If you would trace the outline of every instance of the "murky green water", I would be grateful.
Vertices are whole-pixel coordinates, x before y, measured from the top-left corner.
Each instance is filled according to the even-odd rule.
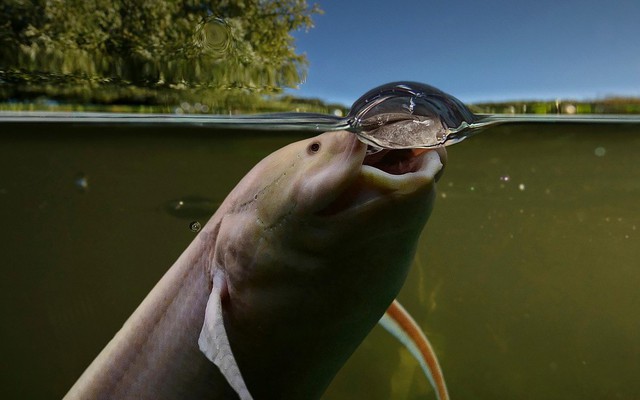
[[[517,125],[500,127],[449,148],[449,165],[439,185],[439,198],[421,241],[418,257],[400,298],[429,336],[436,349],[453,399],[529,398],[533,399],[640,398],[640,343],[640,215],[640,128],[636,125]],[[60,398],[88,365],[195,235],[188,227],[195,220],[205,223],[207,214],[260,158],[301,136],[290,133],[213,132],[196,128],[85,128],[74,126],[4,124],[0,141],[0,249],[4,262],[1,284],[3,317],[1,378],[2,399]],[[324,397],[328,399],[403,399],[434,398],[416,362],[382,329],[376,328],[340,373]],[[167,212],[181,199],[198,200],[190,212]]]
[[[574,126],[504,126],[449,148],[449,165],[440,183],[440,194],[433,214],[424,233],[416,265],[400,297],[420,323],[436,347],[452,399],[597,399],[610,398],[631,399],[640,398],[640,320],[637,313],[640,308],[640,167],[639,162],[640,139],[638,127]],[[430,390],[410,357],[379,329],[347,366],[349,373],[338,378],[329,395],[339,397],[340,390],[352,390],[350,394],[371,393],[371,399],[420,398]],[[367,378],[356,378],[361,371],[370,371]]]

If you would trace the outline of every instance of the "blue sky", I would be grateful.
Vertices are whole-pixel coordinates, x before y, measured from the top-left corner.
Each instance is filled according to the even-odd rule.
[[[295,33],[297,52],[306,54],[310,63],[307,80],[291,93],[305,97],[316,97],[349,105],[359,96],[377,85],[398,80],[413,80],[431,84],[468,103],[495,100],[574,98],[591,99],[614,95],[640,96],[640,0],[582,1],[569,0],[505,1],[440,0],[350,1],[316,1],[326,13],[315,17],[315,29]]]

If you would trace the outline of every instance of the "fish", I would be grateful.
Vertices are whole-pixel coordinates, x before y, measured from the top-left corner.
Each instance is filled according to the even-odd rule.
[[[403,284],[415,253],[418,239],[434,206],[436,184],[447,161],[445,148],[386,150],[367,156],[367,146],[349,131],[333,131],[287,145],[264,158],[238,183],[198,234],[68,392],[64,399],[318,399],[344,363],[389,308]]]

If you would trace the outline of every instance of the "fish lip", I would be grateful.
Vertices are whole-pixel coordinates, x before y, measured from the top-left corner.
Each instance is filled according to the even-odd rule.
[[[334,217],[351,215],[377,208],[396,199],[410,196],[423,190],[432,190],[435,183],[439,178],[446,162],[446,151],[437,149],[406,149],[402,150],[389,150],[384,152],[388,153],[404,151],[412,156],[401,158],[397,167],[379,164],[380,160],[372,162],[373,156],[366,156],[361,165],[356,178],[349,187],[344,190],[326,207],[316,214],[323,217]],[[402,162],[406,163],[405,169],[401,166]]]

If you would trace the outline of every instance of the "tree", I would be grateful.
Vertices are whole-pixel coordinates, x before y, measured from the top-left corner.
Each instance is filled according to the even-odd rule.
[[[20,74],[38,73],[44,80],[62,77],[71,82],[84,81],[84,85],[132,85],[144,88],[179,90],[183,89],[212,90],[244,89],[256,93],[278,93],[285,87],[294,87],[305,78],[307,61],[304,55],[296,54],[291,33],[296,30],[312,28],[312,15],[322,12],[316,5],[309,6],[305,0],[47,0],[22,1],[18,0],[0,0],[0,11],[3,17],[0,23],[0,72],[13,71],[13,78],[20,80]]]

